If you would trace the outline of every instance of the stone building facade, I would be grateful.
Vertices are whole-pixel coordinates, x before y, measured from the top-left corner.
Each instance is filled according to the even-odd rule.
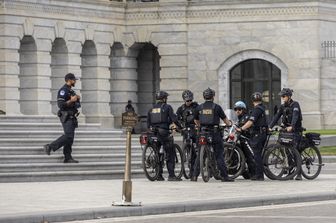
[[[159,89],[169,91],[169,101],[175,109],[182,103],[181,93],[185,88],[194,91],[197,100],[202,102],[202,91],[209,86],[216,90],[216,101],[225,108],[229,108],[235,100],[241,98],[248,102],[248,95],[254,91],[264,92],[270,115],[274,105],[280,104],[280,99],[277,94],[281,87],[289,87],[294,89],[294,99],[299,101],[303,110],[305,127],[315,129],[336,127],[336,99],[334,95],[336,87],[336,60],[335,55],[336,25],[336,1],[332,0],[193,0],[163,0],[152,2],[117,1],[99,0],[95,1],[83,0],[0,0],[0,65],[0,109],[6,112],[6,116],[33,116],[44,117],[55,116],[57,108],[55,103],[57,90],[64,82],[64,75],[68,72],[73,72],[80,78],[75,89],[82,97],[82,117],[87,122],[99,122],[106,126],[120,127],[120,118],[128,99],[132,100],[139,115],[145,115],[154,100],[154,92]]]

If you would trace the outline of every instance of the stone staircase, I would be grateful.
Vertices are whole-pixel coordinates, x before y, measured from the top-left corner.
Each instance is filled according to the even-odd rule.
[[[122,130],[112,129],[102,129],[99,124],[79,123],[79,128],[77,129],[73,148],[73,157],[80,162],[77,164],[64,164],[62,149],[55,152],[48,156],[43,152],[43,145],[50,142],[60,136],[63,132],[62,128],[57,119],[53,117],[40,119],[41,117],[11,117],[0,117],[0,182],[52,181],[95,179],[122,179],[124,175],[126,136]],[[141,148],[138,142],[138,135],[132,137],[132,177],[144,177],[141,167]]]

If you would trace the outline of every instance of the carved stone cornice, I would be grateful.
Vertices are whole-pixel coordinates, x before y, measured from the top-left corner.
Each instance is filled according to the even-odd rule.
[[[63,15],[88,18],[98,18],[120,20],[125,20],[124,5],[117,2],[103,5],[99,3],[99,9],[93,2],[89,3],[87,2],[75,4],[70,4],[70,1],[59,1],[57,5],[57,1],[43,1],[35,2],[37,1],[11,0],[1,0],[0,5],[7,10],[20,10],[36,15],[36,13],[48,14],[57,15]]]

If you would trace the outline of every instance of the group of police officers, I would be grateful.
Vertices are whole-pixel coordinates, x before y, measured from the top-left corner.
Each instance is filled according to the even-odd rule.
[[[174,154],[172,138],[169,137],[169,126],[174,123],[178,129],[185,128],[191,129],[191,137],[193,144],[197,144],[197,133],[196,129],[206,129],[211,131],[217,166],[220,171],[222,182],[231,182],[235,180],[229,178],[225,164],[223,154],[224,150],[222,133],[218,129],[221,119],[227,127],[233,125],[232,121],[228,119],[220,105],[214,103],[215,91],[208,87],[203,93],[204,103],[200,104],[194,101],[193,93],[189,90],[185,90],[182,94],[184,104],[180,106],[175,115],[172,107],[167,103],[168,93],[164,91],[160,91],[156,93],[157,103],[148,111],[147,125],[148,129],[154,128],[159,129],[159,141],[164,147],[168,155],[167,164],[168,173],[169,173],[168,181],[181,181],[174,174]],[[293,90],[284,87],[279,94],[284,102],[270,123],[268,125],[266,117],[265,107],[262,103],[262,94],[258,92],[253,93],[251,97],[253,105],[252,111],[248,112],[246,104],[242,101],[235,102],[234,109],[239,119],[236,130],[242,133],[247,140],[241,142],[243,150],[247,160],[249,179],[259,181],[264,181],[262,154],[262,150],[266,141],[267,135],[267,131],[274,127],[274,126],[282,116],[282,125],[286,131],[294,133],[295,146],[298,147],[302,133],[302,116],[300,107],[298,102],[291,99]],[[193,154],[198,154],[191,157],[191,181],[196,181],[200,173],[199,158],[199,154],[196,146]],[[158,180],[160,181],[164,180],[161,168]],[[301,174],[297,175],[296,180],[302,180]]]
[[[167,103],[168,93],[164,91],[158,91],[156,94],[156,103],[149,111],[147,117],[147,126],[149,130],[154,128],[158,130],[158,140],[166,151],[167,157],[168,181],[180,181],[181,179],[176,177],[174,173],[175,163],[174,164],[175,153],[173,146],[173,140],[170,136],[169,130],[171,124],[175,124],[178,129],[187,128],[191,129],[191,137],[193,144],[197,145],[197,129],[207,128],[212,133],[213,143],[217,166],[220,171],[222,181],[227,182],[234,181],[228,175],[224,160],[223,151],[224,153],[223,138],[218,128],[221,120],[228,126],[233,125],[232,121],[228,119],[220,105],[214,103],[215,91],[208,87],[203,93],[204,103],[200,104],[194,101],[193,93],[189,90],[185,90],[182,94],[184,104],[180,106],[175,114],[172,106]],[[302,115],[299,103],[291,99],[293,90],[284,87],[279,94],[284,102],[268,126],[265,111],[265,107],[262,103],[262,94],[258,92],[253,93],[251,97],[253,104],[252,110],[248,112],[246,105],[242,100],[235,103],[234,109],[239,119],[237,126],[237,131],[241,132],[248,140],[242,142],[242,148],[247,159],[248,169],[251,180],[264,181],[262,157],[262,150],[266,140],[268,130],[272,128],[282,116],[282,124],[288,132],[293,132],[294,135],[295,147],[298,148],[302,133]],[[57,99],[59,110],[58,114],[64,130],[64,134],[54,141],[49,144],[44,145],[44,150],[47,155],[63,146],[64,159],[64,163],[79,163],[72,156],[72,146],[74,139],[75,130],[78,126],[77,117],[79,113],[80,103],[80,96],[76,94],[72,87],[74,87],[77,79],[74,74],[68,73],[65,77],[65,83],[58,92]],[[196,145],[192,158],[191,177],[191,181],[196,181],[200,173],[199,159],[199,155]],[[161,165],[159,174],[158,181],[164,181],[162,174],[163,168]],[[302,180],[301,173],[295,179]]]

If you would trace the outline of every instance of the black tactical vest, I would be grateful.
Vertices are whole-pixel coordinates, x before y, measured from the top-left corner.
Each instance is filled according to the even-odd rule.
[[[168,111],[165,105],[167,105],[162,103],[163,104],[155,104],[153,108],[152,108],[150,112],[150,116],[151,124],[157,124],[164,123],[168,123]]]
[[[259,104],[259,105],[256,106],[255,109],[260,109],[262,111],[262,115],[260,116],[259,117],[254,123],[254,129],[255,131],[259,131],[262,127],[267,127],[267,122],[266,117],[265,108],[264,106]]]
[[[283,108],[282,123],[286,126],[290,126],[293,118],[293,114],[294,108],[293,108],[295,101],[290,101],[292,102],[288,105],[290,106],[284,106]],[[300,121],[302,121],[302,114],[300,110],[299,122]]]
[[[184,105],[182,107],[183,110],[182,115],[182,121],[186,124],[194,124],[195,112],[195,107],[193,103],[192,105],[188,107]]]
[[[199,120],[201,125],[218,125],[219,123],[219,119],[218,115],[215,114],[215,103],[205,103],[201,105],[200,104],[200,109],[201,108],[199,112]]]

